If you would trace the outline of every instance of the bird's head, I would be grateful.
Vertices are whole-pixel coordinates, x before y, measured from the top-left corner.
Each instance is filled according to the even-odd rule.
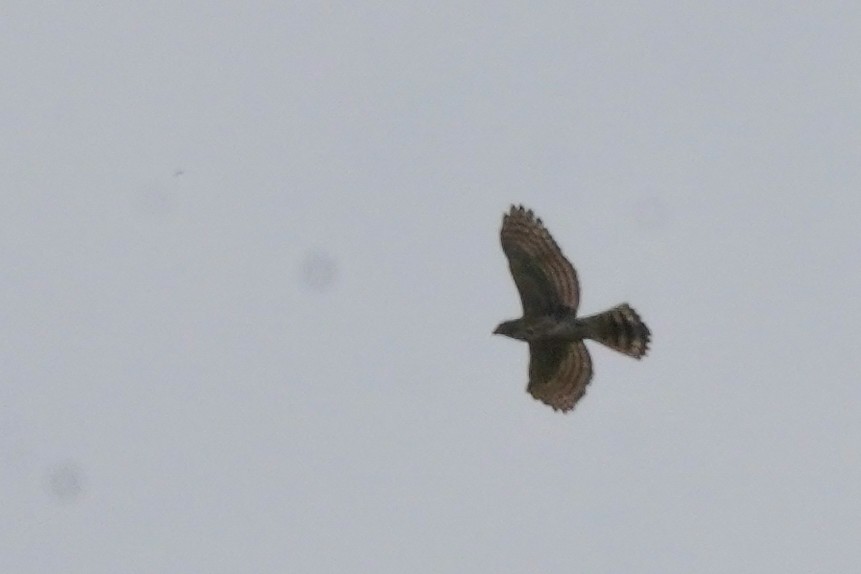
[[[498,325],[492,333],[502,335],[516,339],[526,341],[534,334],[534,329],[526,325],[522,318],[503,322]]]

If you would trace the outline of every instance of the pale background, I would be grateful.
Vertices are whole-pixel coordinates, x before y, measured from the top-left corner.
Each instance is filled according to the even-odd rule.
[[[0,573],[245,573],[320,572],[849,573],[861,569],[861,354],[861,240],[861,5],[850,2],[422,2],[6,2],[0,15]],[[591,345],[597,374],[584,401],[564,417],[526,395],[526,346],[490,334],[496,323],[519,314],[519,302],[497,240],[501,216],[511,202],[527,204],[541,215],[581,273],[586,314],[629,300],[655,332],[652,353],[640,363]]]

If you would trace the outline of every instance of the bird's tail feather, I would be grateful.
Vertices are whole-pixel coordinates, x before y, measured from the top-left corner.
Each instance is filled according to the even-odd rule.
[[[590,338],[626,355],[639,359],[647,353],[651,333],[634,309],[627,304],[623,304],[599,314],[583,318],[589,328]]]

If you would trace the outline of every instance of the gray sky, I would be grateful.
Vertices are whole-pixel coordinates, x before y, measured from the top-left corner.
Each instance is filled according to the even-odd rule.
[[[852,3],[662,2],[418,3],[264,2],[36,3],[7,0],[0,11],[0,490],[0,571],[13,573],[368,572],[808,573],[857,571],[861,562],[861,402],[859,230],[861,171],[861,8]],[[497,239],[501,216],[510,203],[525,203],[541,215],[580,273],[585,314],[628,300],[654,331],[652,353],[639,363],[592,344],[596,375],[584,402],[564,417],[526,395],[526,346],[490,334],[496,322],[519,315],[519,302]]]

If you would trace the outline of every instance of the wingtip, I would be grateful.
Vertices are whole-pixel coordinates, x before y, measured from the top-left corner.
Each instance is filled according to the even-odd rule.
[[[526,207],[522,204],[511,204],[509,210],[505,215],[508,216],[524,216],[530,219],[537,219],[540,223],[540,218],[536,218],[534,211],[531,209]]]
[[[533,399],[544,407],[545,406],[549,406],[554,412],[558,412],[564,415],[574,411],[577,403],[581,397],[579,397],[570,403],[554,403],[540,397],[533,395],[531,395]]]

